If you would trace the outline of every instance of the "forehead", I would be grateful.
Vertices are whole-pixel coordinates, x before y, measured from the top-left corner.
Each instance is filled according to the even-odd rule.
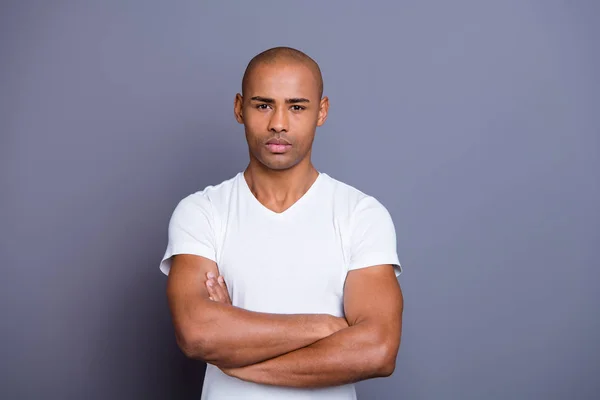
[[[247,87],[249,97],[256,95],[274,97],[293,97],[318,98],[318,82],[314,72],[307,65],[297,62],[275,62],[273,63],[263,63],[256,66],[251,72],[248,78]]]

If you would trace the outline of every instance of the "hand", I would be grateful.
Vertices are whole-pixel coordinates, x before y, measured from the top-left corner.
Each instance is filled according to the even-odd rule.
[[[205,284],[207,288],[210,300],[222,303],[231,305],[232,304],[227,287],[224,280],[223,276],[216,276],[214,273],[210,272],[207,275],[207,280]]]

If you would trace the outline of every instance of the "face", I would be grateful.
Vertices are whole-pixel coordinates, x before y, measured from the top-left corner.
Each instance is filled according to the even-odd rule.
[[[250,152],[251,162],[258,162],[268,169],[277,170],[285,170],[310,161],[311,150],[317,126],[321,126],[326,121],[328,106],[328,98],[319,99],[318,83],[310,69],[306,65],[280,62],[272,64],[263,64],[256,66],[249,76],[243,97],[238,93],[235,102],[235,113],[237,121],[245,126],[245,132]]]

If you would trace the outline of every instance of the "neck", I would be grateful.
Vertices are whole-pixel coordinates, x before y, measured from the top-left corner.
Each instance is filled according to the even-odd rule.
[[[273,209],[282,211],[288,208],[305,194],[315,181],[319,174],[310,161],[306,163],[302,162],[292,168],[285,170],[272,170],[265,167],[259,162],[252,159],[244,172],[244,177],[250,189],[257,199],[266,206]]]

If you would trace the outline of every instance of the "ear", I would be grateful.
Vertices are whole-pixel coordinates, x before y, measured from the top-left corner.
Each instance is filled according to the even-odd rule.
[[[327,96],[326,96],[321,99],[319,107],[319,111],[318,115],[317,126],[322,126],[325,122],[327,118],[328,114],[329,105],[329,101]]]
[[[243,98],[241,94],[237,93],[234,100],[234,114],[236,119],[238,123],[243,124]]]

